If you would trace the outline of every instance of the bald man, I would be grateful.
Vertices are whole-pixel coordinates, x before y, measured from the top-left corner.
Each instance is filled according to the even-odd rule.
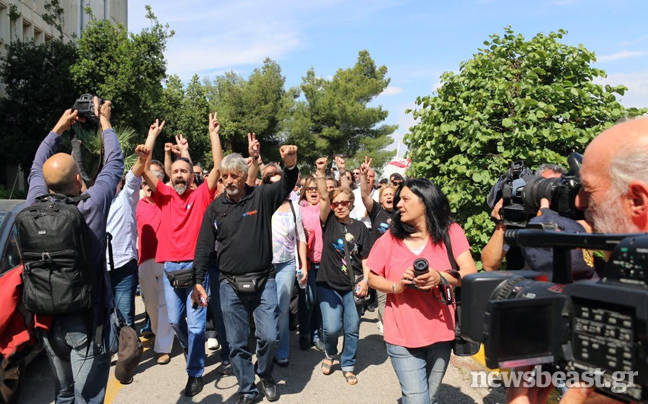
[[[582,185],[576,200],[577,208],[585,210],[586,220],[595,233],[625,233],[648,232],[648,157],[648,118],[639,118],[615,125],[602,133],[589,144],[584,154],[580,174]],[[618,403],[616,400],[592,393],[592,389],[571,388],[560,403],[581,404],[579,403]],[[514,404],[529,404],[529,397],[537,396],[539,392],[521,388],[508,388],[506,402]],[[541,400],[532,402],[545,402]]]
[[[103,402],[110,368],[110,356],[102,352],[94,342],[93,335],[88,335],[87,323],[88,313],[78,313],[54,316],[53,323],[48,332],[40,330],[38,335],[44,346],[49,357],[52,370],[56,376],[55,401],[59,403],[90,402]],[[106,223],[109,209],[124,169],[124,159],[116,134],[110,124],[111,104],[108,100],[98,110],[98,101],[95,96],[95,113],[99,117],[103,132],[102,137],[105,149],[104,166],[93,186],[86,191],[89,197],[77,205],[90,230],[86,249],[88,258],[101,282],[103,290],[95,293],[93,334],[99,325],[107,326],[105,319],[111,295],[103,259],[106,248]],[[39,146],[29,176],[28,206],[33,204],[37,197],[53,193],[74,197],[80,196],[83,182],[77,164],[69,154],[55,153],[62,142],[62,136],[78,119],[78,111],[66,110],[56,125]]]

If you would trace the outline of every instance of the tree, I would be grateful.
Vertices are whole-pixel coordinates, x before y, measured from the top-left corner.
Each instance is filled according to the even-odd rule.
[[[339,69],[331,81],[317,76],[312,67],[303,78],[300,88],[304,97],[295,104],[291,119],[288,125],[289,131],[288,142],[299,145],[301,161],[312,162],[321,155],[342,154],[351,159],[358,165],[365,155],[373,157],[375,166],[380,167],[396,153],[382,150],[394,141],[388,137],[397,129],[397,125],[377,125],[388,117],[388,113],[380,106],[368,108],[368,104],[388,87],[390,80],[387,76],[386,66],[377,67],[367,51],[361,51],[353,68]]]
[[[70,74],[71,65],[77,58],[77,49],[73,43],[66,44],[59,40],[52,40],[45,44],[37,45],[32,42],[12,42],[7,48],[7,52],[0,65],[0,82],[6,83],[6,98],[0,99],[0,120],[3,124],[2,131],[2,148],[0,148],[0,160],[10,164],[20,164],[27,172],[31,166],[36,149],[48,132],[57,122],[64,110],[71,108],[78,94]]]
[[[446,72],[441,77],[442,85],[435,94],[417,98],[418,109],[413,111],[414,118],[420,120],[405,137],[412,160],[411,175],[429,178],[439,184],[448,197],[458,220],[464,227],[475,254],[484,246],[492,233],[494,225],[489,219],[490,210],[485,202],[489,190],[514,161],[524,161],[526,165],[534,168],[543,163],[557,163],[565,166],[567,155],[573,151],[583,152],[586,145],[600,132],[622,118],[639,115],[647,110],[625,109],[616,99],[615,94],[623,95],[627,89],[623,86],[605,86],[595,83],[597,78],[605,77],[605,72],[590,65],[596,60],[594,53],[582,46],[569,46],[559,42],[567,32],[562,30],[545,35],[540,33],[528,41],[507,26],[503,36],[494,34],[470,61],[461,63],[459,73]]]
[[[284,91],[285,78],[281,73],[281,67],[274,61],[268,58],[264,62],[262,67],[254,69],[248,80],[232,72],[227,72],[223,75],[216,78],[213,84],[206,82],[206,88],[212,111],[218,111],[218,117],[222,124],[221,137],[224,143],[224,148],[236,152],[247,154],[247,133],[255,132],[262,145],[262,154],[265,160],[278,161],[280,158],[277,146],[285,139],[282,129],[283,122],[295,96],[294,91]]]
[[[143,140],[151,122],[159,116],[158,102],[162,95],[162,82],[166,76],[166,62],[164,56],[167,40],[174,35],[167,24],[162,26],[148,5],[146,17],[151,21],[152,26],[143,30],[138,34],[129,34],[123,25],[116,26],[106,20],[92,20],[78,41],[79,59],[72,69],[73,78],[78,88],[83,92],[96,94],[105,99],[110,99],[114,106],[113,120],[118,125],[134,128]]]

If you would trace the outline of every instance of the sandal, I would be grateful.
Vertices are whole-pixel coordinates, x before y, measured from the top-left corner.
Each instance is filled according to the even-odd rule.
[[[322,363],[321,368],[324,375],[330,375],[332,372],[332,367],[334,363],[333,359],[325,358]]]
[[[343,374],[346,380],[349,385],[354,385],[358,383],[358,380],[355,374],[355,373],[348,371],[350,372],[344,372]]]

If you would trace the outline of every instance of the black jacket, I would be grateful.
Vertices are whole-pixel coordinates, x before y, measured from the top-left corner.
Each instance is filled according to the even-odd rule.
[[[272,232],[271,227],[272,215],[288,196],[296,184],[298,173],[298,168],[284,169],[281,181],[253,188],[246,186],[245,190],[246,194],[239,202],[232,201],[225,192],[211,203],[205,213],[197,242],[193,266],[196,285],[204,281],[215,246],[218,241],[216,257],[222,275],[238,275],[272,269]]]

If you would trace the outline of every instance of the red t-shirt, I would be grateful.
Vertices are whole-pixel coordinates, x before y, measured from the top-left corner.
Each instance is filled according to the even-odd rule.
[[[161,211],[161,221],[158,233],[158,246],[156,256],[156,262],[161,263],[168,261],[192,261],[194,257],[196,244],[204,213],[214,197],[217,186],[211,192],[206,181],[194,190],[189,189],[181,196],[172,188],[166,185],[161,180],[158,184],[152,198]]]
[[[384,326],[384,340],[389,343],[410,348],[415,348],[427,346],[437,342],[450,341],[455,338],[454,315],[454,306],[444,306],[432,293],[420,291],[409,287],[402,293],[398,294],[389,293],[383,318]],[[377,240],[368,258],[367,265],[374,273],[392,282],[398,282],[407,268],[411,268],[418,257],[427,259],[431,268],[441,271],[445,271],[451,268],[444,243],[433,245],[430,239],[419,256],[415,255],[401,240],[394,238],[390,230]],[[449,231],[453,252],[455,258],[469,249],[468,241],[460,225],[452,224]]]
[[[157,235],[161,220],[161,211],[150,198],[146,197],[139,200],[136,210],[136,214],[138,237],[138,265],[150,259],[155,258],[158,244]]]

